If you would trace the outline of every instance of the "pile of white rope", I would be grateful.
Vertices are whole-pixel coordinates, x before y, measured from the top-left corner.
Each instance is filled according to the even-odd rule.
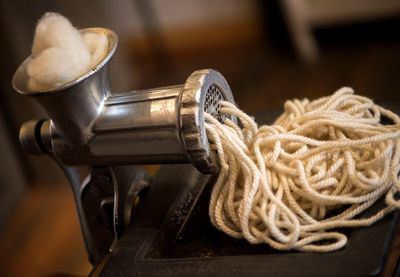
[[[400,172],[400,119],[396,114],[373,103],[370,99],[353,94],[353,89],[344,87],[328,97],[321,98],[314,101],[302,100],[287,101],[284,106],[285,110],[272,126],[265,125],[258,127],[254,120],[231,103],[222,102],[221,114],[236,115],[244,127],[240,127],[228,119],[222,124],[210,115],[205,114],[207,134],[212,148],[217,151],[221,170],[212,192],[209,210],[211,221],[215,227],[235,238],[244,238],[253,244],[266,243],[275,249],[324,252],[332,251],[343,247],[347,242],[346,235],[332,228],[368,226],[400,206],[400,202],[396,200],[395,194],[400,188],[399,170]],[[370,217],[356,217],[375,203],[383,194],[386,206]],[[381,123],[381,116],[387,117],[392,123],[386,126]]]

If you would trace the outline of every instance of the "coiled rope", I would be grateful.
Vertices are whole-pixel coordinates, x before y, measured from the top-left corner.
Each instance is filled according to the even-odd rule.
[[[400,208],[400,203],[394,195],[400,190],[399,176],[400,166],[400,118],[394,113],[375,104],[369,99],[355,94],[351,88],[343,87],[330,96],[311,101],[306,99],[302,100],[287,101],[284,106],[285,110],[272,126],[258,126],[253,119],[229,102],[221,102],[221,113],[237,116],[243,126],[241,127],[226,118],[224,125],[209,114],[205,114],[206,128],[211,147],[217,152],[221,170],[213,189],[209,209],[209,214],[213,225],[233,238],[244,238],[252,244],[265,243],[276,249],[283,250],[295,249],[301,251],[329,252],[343,247],[347,242],[347,236],[340,231],[332,230],[342,227],[355,227],[371,225],[395,209]],[[384,194],[386,206],[370,217],[356,217],[370,207]],[[387,125],[382,124],[381,117],[386,117],[391,123]]]

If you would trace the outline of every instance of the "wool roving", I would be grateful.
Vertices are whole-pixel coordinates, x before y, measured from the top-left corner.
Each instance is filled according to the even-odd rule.
[[[44,15],[39,21],[36,28],[33,42],[31,60],[27,66],[27,72],[29,76],[28,89],[32,91],[46,91],[63,85],[83,75],[90,70],[91,67],[95,66],[103,59],[106,54],[108,46],[107,38],[103,34],[87,33],[83,35],[63,16],[57,13],[49,12]]]

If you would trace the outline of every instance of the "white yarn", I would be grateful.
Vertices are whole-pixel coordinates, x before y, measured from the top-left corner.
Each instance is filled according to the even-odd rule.
[[[272,126],[265,125],[258,127],[254,120],[231,103],[221,101],[221,113],[236,115],[242,124],[242,129],[228,119],[222,124],[210,115],[206,114],[206,127],[211,147],[217,151],[221,169],[212,193],[209,210],[211,221],[214,226],[234,238],[244,238],[253,244],[266,243],[275,249],[284,250],[294,249],[302,251],[326,252],[339,249],[347,243],[347,236],[340,231],[331,231],[332,228],[368,226],[395,209],[400,208],[400,203],[394,196],[400,189],[399,173],[400,169],[400,118],[395,114],[373,103],[370,99],[353,94],[353,89],[344,87],[332,95],[312,101],[304,100],[286,101],[285,111]],[[370,207],[384,194],[386,206],[370,217],[356,217]],[[381,125],[381,115],[388,118],[394,123],[390,125]]]
[[[32,49],[32,59],[27,67],[27,72],[29,76],[28,89],[34,91],[42,91],[51,89],[65,84],[83,75],[90,70],[91,67],[96,66],[107,53],[108,43],[107,38],[101,34],[86,34],[82,37],[79,31],[72,26],[68,19],[57,13],[46,13],[39,21],[36,29]]]

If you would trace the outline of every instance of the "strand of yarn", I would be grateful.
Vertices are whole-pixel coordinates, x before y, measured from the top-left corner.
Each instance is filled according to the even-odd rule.
[[[207,133],[211,146],[217,153],[221,169],[216,183],[213,188],[209,209],[209,213],[212,224],[218,229],[235,238],[244,238],[252,244],[265,243],[276,249],[283,250],[295,249],[301,251],[329,252],[343,247],[347,242],[347,236],[336,228],[367,226],[377,221],[395,209],[400,208],[400,203],[394,195],[400,190],[399,176],[400,166],[400,119],[396,114],[377,105],[369,99],[355,94],[351,88],[344,87],[328,97],[321,98],[314,101],[304,100],[287,101],[284,106],[285,110],[272,126],[265,125],[258,127],[253,119],[229,102],[221,102],[221,113],[237,116],[243,126],[241,127],[228,119],[223,124],[208,114],[205,115]],[[357,216],[370,207],[384,195],[386,205],[376,213],[368,217]],[[382,116],[391,121],[388,126],[381,123]]]

